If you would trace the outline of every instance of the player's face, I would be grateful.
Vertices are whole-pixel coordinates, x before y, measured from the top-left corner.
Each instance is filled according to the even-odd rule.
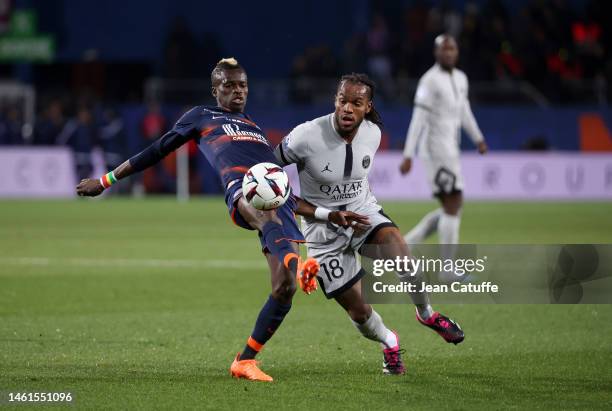
[[[343,82],[339,88],[335,100],[335,122],[341,135],[346,135],[350,134],[359,127],[364,118],[370,111],[372,107],[372,103],[369,97],[369,91],[367,86],[362,84],[357,83]]]
[[[213,95],[216,99],[219,106],[234,112],[243,112],[246,104],[248,92],[248,85],[246,73],[242,70],[236,69],[234,70],[225,70],[221,72],[220,81],[212,90]]]
[[[458,57],[458,47],[456,41],[452,38],[446,38],[440,45],[436,47],[435,52],[435,56],[437,61],[440,65],[446,69],[451,69],[455,67],[457,63]]]

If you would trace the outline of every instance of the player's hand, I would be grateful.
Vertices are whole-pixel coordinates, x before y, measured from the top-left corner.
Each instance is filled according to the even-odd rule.
[[[411,158],[404,158],[404,159],[400,166],[400,173],[403,175],[405,175],[409,173],[412,167],[412,162]]]
[[[349,211],[332,211],[329,215],[329,221],[335,224],[345,227],[352,227],[356,232],[360,231],[364,231],[368,229],[370,225],[369,219],[365,216]]]
[[[103,192],[104,188],[98,179],[83,179],[76,187],[77,194],[80,196],[88,196],[92,197],[97,196]]]
[[[487,153],[488,149],[488,148],[487,144],[483,141],[482,141],[478,143],[477,147],[478,151],[480,154],[484,154]]]

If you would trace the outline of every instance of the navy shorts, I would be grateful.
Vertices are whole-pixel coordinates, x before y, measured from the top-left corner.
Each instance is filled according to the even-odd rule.
[[[285,234],[290,241],[301,243],[306,242],[297,223],[295,215],[295,211],[297,207],[297,203],[292,193],[285,204],[275,210],[278,218],[281,220]],[[237,203],[242,195],[242,185],[239,180],[235,183],[230,185],[225,194],[225,201],[230,215],[235,225],[248,230],[254,230],[246,220],[241,215],[238,209]],[[266,247],[261,232],[258,232],[259,238],[262,245],[262,249],[266,252]]]

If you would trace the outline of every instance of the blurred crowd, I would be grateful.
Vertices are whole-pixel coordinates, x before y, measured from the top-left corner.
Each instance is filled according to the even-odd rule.
[[[434,37],[443,32],[451,34],[458,40],[461,54],[460,66],[473,81],[494,81],[498,83],[515,80],[528,82],[553,103],[582,102],[585,92],[591,101],[605,102],[608,91],[607,86],[612,80],[612,28],[609,22],[612,15],[612,3],[608,0],[589,0],[580,6],[563,0],[532,0],[522,7],[507,8],[502,0],[490,0],[482,4],[466,2],[463,9],[456,9],[451,1],[439,2],[434,8],[427,1],[417,1],[405,6],[397,2],[371,2],[372,11],[369,28],[348,38],[341,54],[334,53],[328,45],[319,45],[306,50],[294,60],[292,68],[293,94],[297,100],[307,102],[309,98],[307,87],[313,86],[307,79],[322,77],[336,77],[339,73],[349,71],[367,71],[379,82],[384,97],[391,100],[395,97],[394,80],[401,78],[419,78],[433,63],[432,49]]]
[[[115,108],[102,106],[94,101],[87,100],[74,102],[67,98],[52,98],[42,103],[33,128],[33,132],[28,140],[22,137],[24,124],[21,117],[22,111],[16,103],[10,104],[1,110],[0,119],[0,130],[6,129],[12,132],[8,134],[0,134],[0,144],[23,144],[44,145],[48,146],[57,145],[71,147],[75,155],[75,162],[79,179],[89,176],[93,170],[92,149],[97,146],[103,154],[103,160],[106,166],[111,169],[119,165],[123,158],[126,144],[125,128],[121,117]]]
[[[24,140],[22,135],[24,123],[23,118],[23,112],[22,107],[10,101],[2,101],[0,104],[0,145],[15,145],[22,144]]]
[[[398,0],[381,2],[371,1],[368,21],[363,30],[348,34],[343,47],[336,49],[327,44],[312,46],[298,54],[290,65],[288,95],[279,101],[297,103],[317,103],[317,88],[322,88],[326,104],[340,74],[351,71],[368,72],[378,83],[380,96],[388,101],[398,102],[398,89],[402,79],[418,79],[433,63],[433,39],[440,33],[449,33],[457,38],[460,49],[460,67],[466,71],[472,82],[490,85],[528,83],[551,103],[606,103],[610,97],[609,85],[612,80],[612,26],[608,22],[612,13],[612,0],[590,0],[583,2],[560,0],[532,0],[507,7],[508,2],[492,0],[477,3],[445,1],[432,3],[422,0],[406,2]],[[73,148],[79,179],[90,175],[93,168],[91,151],[101,152],[105,169],[113,169],[128,155],[145,146],[172,123],[173,116],[163,112],[158,104],[140,104],[138,136],[133,125],[128,139],[125,122],[118,110],[120,103],[108,105],[100,103],[107,97],[90,91],[82,99],[79,81],[78,87],[48,96],[40,92],[34,125],[24,120],[24,106],[20,101],[0,100],[0,145],[65,145]],[[194,35],[184,19],[176,18],[167,33],[158,73],[166,79],[187,79],[189,98],[180,100],[193,102],[193,94],[206,95],[208,86],[197,89],[190,80],[204,75],[200,67],[212,67],[222,54],[221,44],[215,34]],[[175,164],[171,155],[162,165],[143,178],[147,191],[173,191]]]
[[[150,104],[143,109],[138,109],[138,140],[130,142],[124,118],[117,108],[92,99],[79,100],[75,103],[69,99],[52,98],[42,103],[30,139],[24,139],[23,107],[14,102],[0,102],[0,145],[68,146],[73,151],[77,179],[90,177],[93,173],[97,161],[104,170],[111,170],[117,167],[128,157],[160,137],[170,126],[174,120],[173,116],[163,112],[159,104]],[[176,157],[174,154],[167,157],[158,165],[131,180],[132,185],[126,184],[121,186],[125,191],[134,188],[151,193],[175,192],[176,188]],[[187,147],[190,168],[194,168],[197,149],[194,143]],[[200,192],[197,173],[190,173],[191,192]]]

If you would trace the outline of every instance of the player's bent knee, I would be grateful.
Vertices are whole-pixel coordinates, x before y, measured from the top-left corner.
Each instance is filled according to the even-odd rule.
[[[405,240],[398,228],[394,227],[384,227],[377,232],[374,238],[374,243],[381,245],[387,244],[388,245],[393,244],[402,247],[407,247]]]
[[[295,281],[294,281],[288,279],[273,285],[272,296],[276,299],[282,302],[290,302],[297,291],[297,287]]]
[[[388,227],[385,233],[386,239],[389,242],[391,242],[395,244],[404,244],[405,242],[403,235],[400,232],[398,228],[394,227]]]
[[[283,223],[278,217],[275,210],[271,210],[265,211],[256,209],[245,200],[242,196],[238,204],[238,209],[244,219],[254,228],[262,232],[263,227],[269,222],[275,222],[281,224]]]
[[[282,221],[278,217],[275,210],[267,210],[269,211],[257,210],[257,219],[256,224],[259,226],[257,227],[260,231],[266,224],[270,222],[274,222],[282,225]]]

